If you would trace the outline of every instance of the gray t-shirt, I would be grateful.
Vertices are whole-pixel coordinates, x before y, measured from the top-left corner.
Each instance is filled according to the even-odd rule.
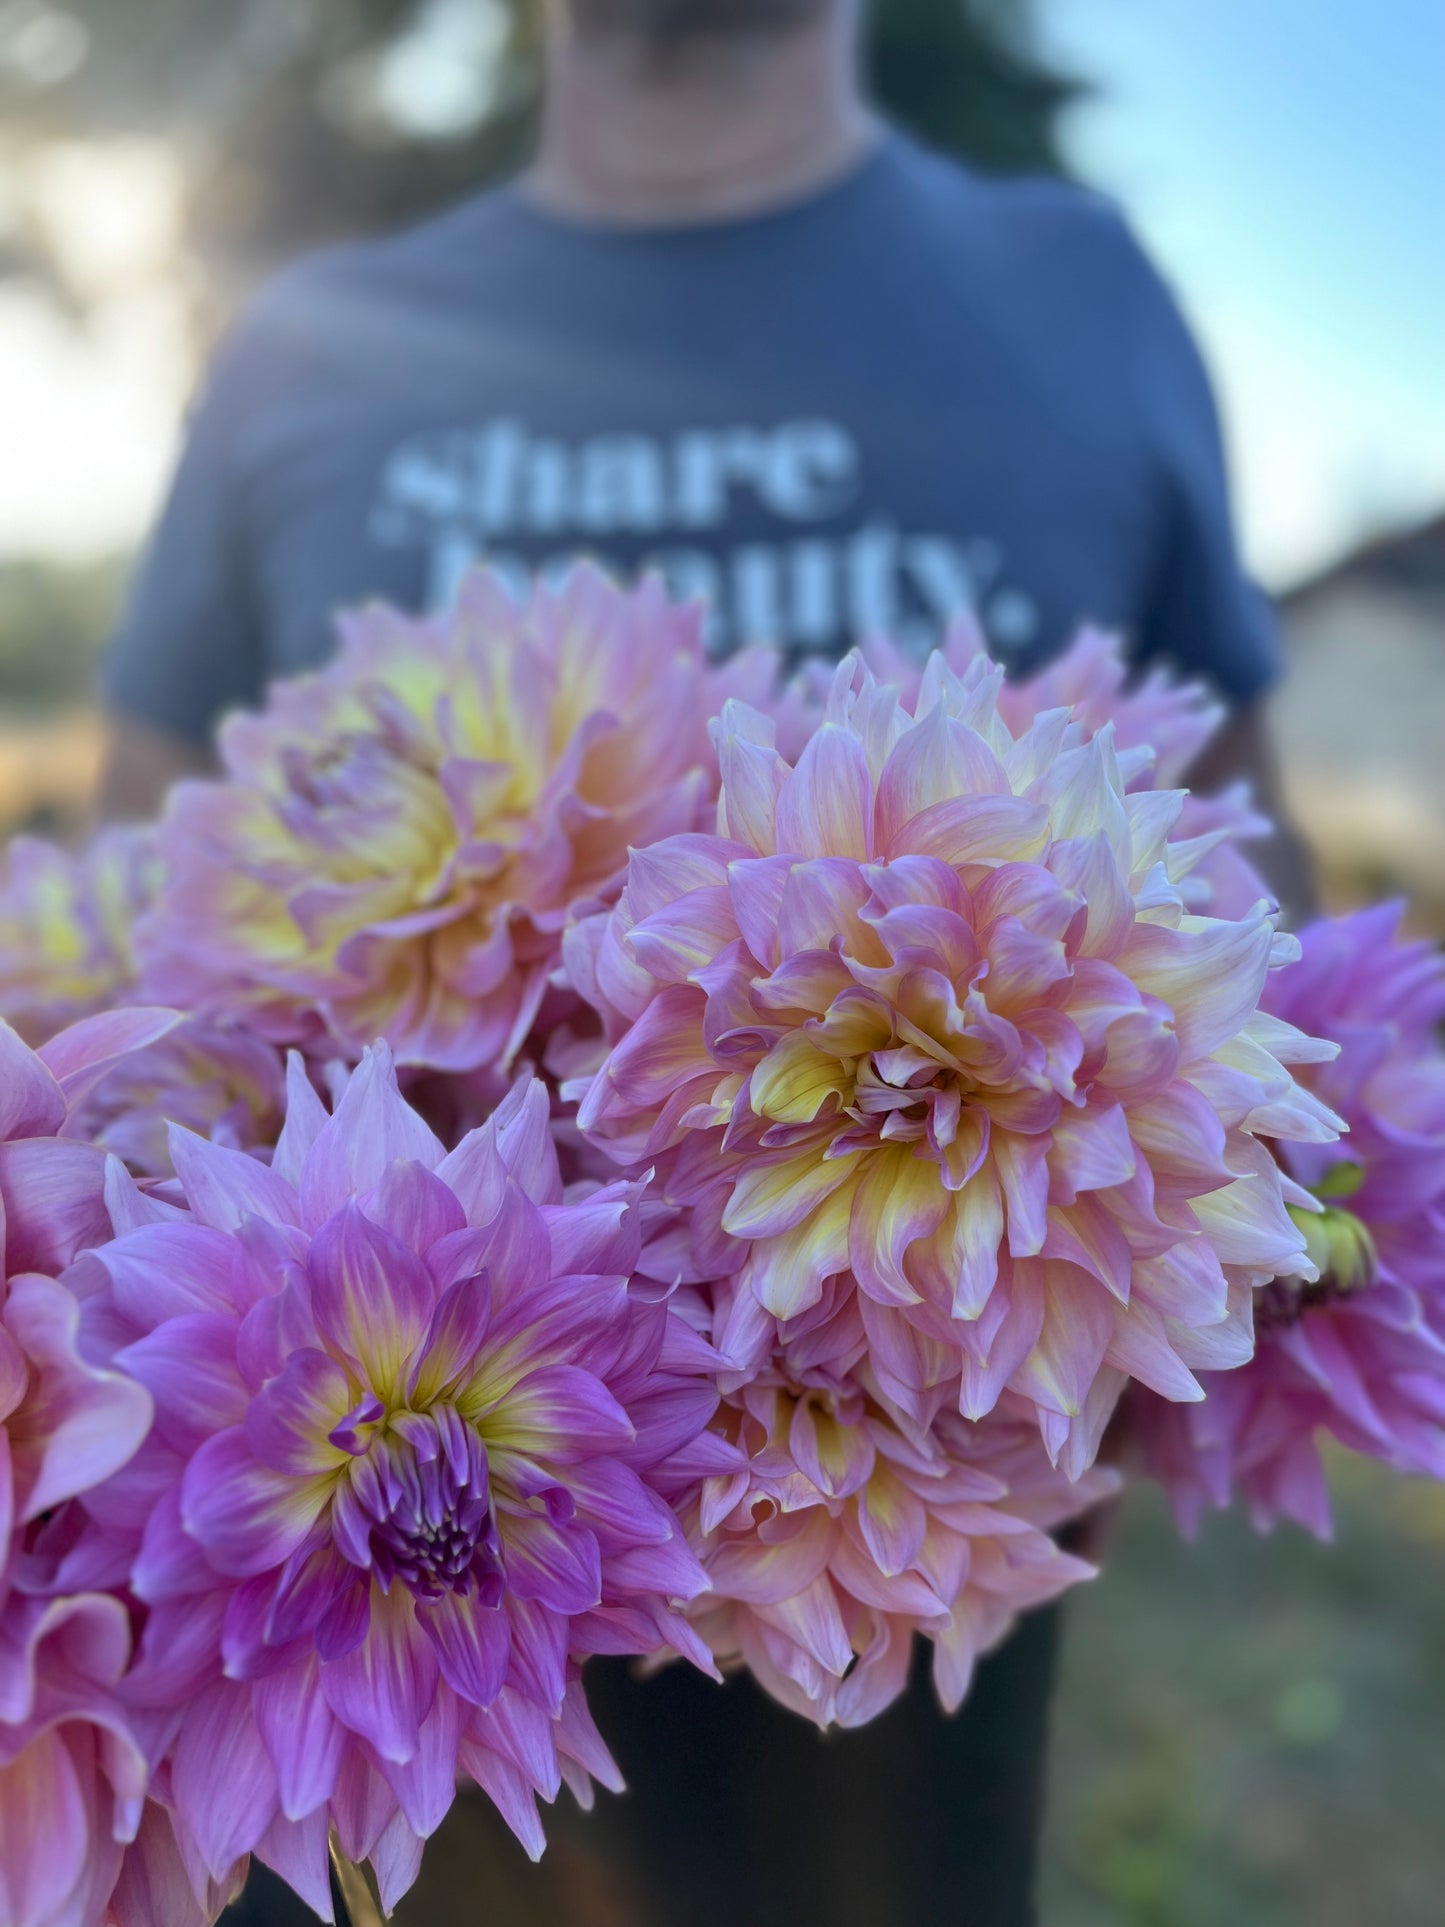
[[[1166,656],[1244,701],[1272,680],[1278,651],[1266,605],[1243,577],[1234,545],[1216,414],[1199,357],[1171,299],[1108,203],[1056,181],[983,179],[892,134],[845,180],[801,204],[754,218],[677,229],[607,230],[545,215],[507,187],[396,237],[340,248],[289,269],[264,290],[218,354],[165,512],[103,672],[112,706],[184,736],[204,739],[225,708],[256,702],[268,681],[326,658],[336,610],[380,595],[409,609],[444,607],[462,571],[480,556],[518,577],[590,553],[624,574],[657,563],[680,589],[708,597],[713,648],[771,638],[797,654],[835,654],[861,634],[888,630],[921,651],[951,614],[974,609],[1001,660],[1022,670],[1048,659],[1083,619],[1123,629],[1139,657]]]

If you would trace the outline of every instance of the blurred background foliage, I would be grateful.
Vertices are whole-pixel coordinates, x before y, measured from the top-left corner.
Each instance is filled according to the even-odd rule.
[[[537,0],[84,0],[0,0],[0,160],[22,179],[26,157],[67,142],[162,138],[183,160],[182,246],[192,271],[194,345],[198,356],[248,288],[281,260],[334,238],[402,225],[512,169],[527,153],[540,87]],[[1077,89],[1033,54],[1029,0],[874,0],[870,56],[878,92],[889,109],[927,138],[991,168],[1059,169],[1058,116]],[[20,711],[84,702],[124,581],[124,570],[31,559],[0,564],[0,704]],[[92,294],[46,221],[19,199],[0,233],[0,280],[25,280],[82,323]]]
[[[214,265],[247,278],[276,259],[343,233],[368,231],[417,216],[514,165],[527,149],[538,100],[540,28],[536,0],[205,0],[63,0],[0,0],[0,106],[12,144],[83,132],[90,138],[141,132],[180,142],[187,160],[189,236]],[[1028,0],[873,0],[869,59],[883,104],[930,140],[991,167],[1057,168],[1056,116],[1076,89],[1032,54]],[[11,270],[46,271],[43,256],[11,258]]]

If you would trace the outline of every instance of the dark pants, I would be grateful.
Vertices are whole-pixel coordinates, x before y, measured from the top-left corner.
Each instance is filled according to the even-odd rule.
[[[589,1701],[632,1789],[622,1800],[601,1793],[592,1816],[578,1814],[566,1795],[546,1818],[551,1845],[540,1868],[532,1869],[480,1796],[465,1796],[428,1849],[421,1878],[397,1918],[423,1927],[713,1927],[1029,1927],[1059,1614],[1031,1614],[1011,1640],[980,1668],[964,1711],[952,1721],[938,1713],[927,1679],[925,1647],[906,1698],[861,1732],[824,1735],[773,1705],[745,1678],[720,1689],[680,1664],[639,1682],[624,1662],[594,1662],[588,1672]],[[247,1927],[285,1927],[311,1919],[271,1885],[264,1897],[256,1883],[229,1919]]]

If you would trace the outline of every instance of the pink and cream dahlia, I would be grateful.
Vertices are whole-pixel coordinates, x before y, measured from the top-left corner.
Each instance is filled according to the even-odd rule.
[[[1287,1174],[1305,1192],[1293,1209],[1318,1276],[1312,1281],[1280,1277],[1255,1300],[1257,1348],[1253,1361],[1237,1372],[1205,1376],[1206,1401],[1187,1413],[1140,1395],[1130,1409],[1146,1466],[1167,1485],[1182,1525],[1192,1532],[1207,1504],[1223,1506],[1238,1492],[1261,1529],[1285,1516],[1326,1537],[1330,1521],[1327,1488],[1317,1446],[1320,1434],[1407,1471],[1445,1478],[1445,1057],[1437,1034],[1445,1012],[1445,960],[1431,945],[1399,939],[1400,906],[1387,905],[1311,926],[1302,936],[1302,959],[1272,977],[1265,998],[1272,1015],[1338,1045],[1338,1056],[1302,1068],[1301,1080],[1348,1122],[1349,1136],[1337,1145],[1282,1143],[1277,1151]]]
[[[688,1519],[713,1589],[692,1609],[695,1622],[723,1667],[742,1663],[778,1702],[822,1725],[865,1725],[904,1691],[917,1632],[932,1642],[934,1686],[946,1711],[956,1712],[966,1696],[976,1660],[1006,1637],[1020,1613],[1053,1600],[1095,1569],[1058,1546],[1049,1531],[1115,1491],[1116,1477],[1096,1466],[1073,1484],[1048,1462],[1030,1411],[1010,1412],[1010,1397],[978,1424],[945,1410],[924,1432],[902,1425],[855,1381],[832,1381],[823,1373],[793,1378],[780,1360],[725,1401],[717,1426],[744,1461],[707,1479]]]
[[[140,930],[147,985],[188,1009],[244,1013],[282,1041],[307,1042],[319,1028],[353,1057],[371,1037],[385,1036],[400,1063],[458,1072],[509,1064],[537,1022],[570,910],[614,890],[629,848],[693,826],[717,779],[706,723],[729,690],[765,691],[775,674],[772,656],[760,651],[715,672],[704,658],[700,610],[671,605],[655,580],[625,592],[584,566],[555,589],[539,586],[519,605],[492,574],[472,574],[446,618],[418,621],[378,606],[345,620],[340,656],[323,672],[276,686],[263,713],[232,717],[220,733],[225,780],[178,787],[158,836],[168,875],[156,910]]]
[[[832,1359],[866,1358],[879,1389],[917,1424],[949,1405],[978,1421],[1010,1390],[1034,1407],[1050,1456],[1076,1476],[1089,1462],[1120,1389],[1133,1376],[1171,1400],[1201,1397],[1194,1370],[1242,1364],[1252,1349],[1250,1294],[1265,1279],[1311,1268],[1264,1137],[1333,1140],[1337,1122],[1283,1067],[1311,1046],[1257,1006],[1272,965],[1296,953],[1261,907],[1240,921],[1190,915],[1179,886],[1194,850],[1172,843],[1178,793],[1126,790],[1108,726],[1090,740],[1067,710],[1046,712],[1015,736],[1000,715],[1001,672],[978,660],[960,677],[934,656],[911,708],[854,661],[840,667],[823,722],[793,765],[777,752],[767,718],[733,702],[718,731],[722,784],[716,835],[681,835],[634,854],[619,905],[569,934],[569,978],[604,1014],[613,1049],[582,1095],[579,1126],[625,1164],[656,1164],[663,1198],[692,1212],[690,1270],[702,1278],[741,1272],[758,1315]],[[767,1330],[724,1347],[766,1355]]]
[[[533,1853],[543,1845],[534,1797],[616,1776],[581,1698],[577,1661],[589,1651],[706,1653],[677,1610],[707,1583],[662,1491],[720,1460],[699,1438],[717,1406],[710,1351],[668,1309],[629,1291],[637,1253],[636,1186],[623,1182],[564,1201],[542,1085],[520,1085],[492,1119],[448,1154],[399,1095],[386,1051],[368,1051],[330,1115],[294,1060],[287,1121],[270,1167],[177,1129],[171,1149],[185,1211],[141,1191],[113,1164],[110,1193],[118,1236],[67,1274],[85,1304],[89,1341],[151,1391],[157,1420],[145,1448],[102,1493],[106,1533],[135,1539],[130,1582],[147,1612],[127,1695],[167,1730],[159,1786],[204,1879],[223,1882],[240,1857],[254,1850],[324,1914],[328,1830],[352,1860],[371,1859],[389,1905],[414,1877],[422,1843],[451,1804],[459,1770],[479,1782]]]

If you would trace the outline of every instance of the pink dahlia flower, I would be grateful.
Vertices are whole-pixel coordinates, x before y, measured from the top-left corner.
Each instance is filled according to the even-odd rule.
[[[157,1422],[142,1453],[104,1492],[105,1531],[137,1538],[130,1583],[148,1610],[128,1699],[171,1717],[160,1786],[204,1876],[218,1882],[253,1849],[324,1914],[328,1830],[352,1860],[371,1858],[389,1905],[413,1880],[422,1843],[451,1804],[459,1770],[485,1788],[531,1852],[542,1848],[534,1796],[617,1776],[586,1714],[576,1662],[589,1651],[706,1653],[677,1609],[706,1585],[663,1491],[719,1458],[698,1438],[717,1407],[709,1350],[661,1303],[642,1302],[628,1290],[637,1254],[636,1187],[623,1182],[564,1201],[542,1085],[520,1085],[492,1119],[448,1155],[399,1094],[385,1048],[368,1051],[330,1116],[295,1062],[287,1121],[270,1167],[177,1129],[171,1146],[185,1213],[144,1194],[112,1166],[115,1241],[81,1258],[67,1279],[85,1299],[90,1339],[153,1393]]]
[[[1126,790],[1180,788],[1225,718],[1226,710],[1199,681],[1181,681],[1157,665],[1134,683],[1122,638],[1110,632],[1085,626],[1061,655],[1029,677],[1005,682],[999,693],[999,714],[1017,736],[1049,710],[1067,709],[1088,739],[1110,724],[1119,771]],[[1175,842],[1196,845],[1189,870],[1178,879],[1188,907],[1224,917],[1242,917],[1272,893],[1240,846],[1268,835],[1273,825],[1251,805],[1248,784],[1239,783],[1216,795],[1186,794],[1174,831]],[[827,705],[828,671],[815,663],[782,692],[775,706],[778,746],[794,761]],[[881,635],[866,642],[858,653],[880,681],[898,688],[907,707],[915,703],[924,671],[920,660]],[[964,618],[949,631],[941,652],[956,676],[989,659],[986,638],[976,622]]]
[[[63,1026],[127,999],[134,985],[133,927],[138,916],[154,896],[160,873],[149,830],[115,827],[101,832],[84,850],[74,854],[42,840],[19,836],[9,845],[0,892],[0,1013],[32,1046],[43,1043]]]
[[[134,925],[158,892],[161,873],[151,831],[105,829],[78,854],[24,837],[10,845],[5,885],[0,890],[0,1012],[30,1044],[44,1045],[64,1026],[135,1000]],[[166,1128],[175,1121],[238,1148],[258,1148],[273,1142],[279,1127],[285,1073],[276,1047],[229,1022],[190,1018],[174,1024],[144,1053],[129,1049],[70,1111],[63,1134],[91,1140],[118,1154],[139,1175],[167,1175]]]
[[[21,1927],[100,1927],[127,1846],[140,1826],[148,1780],[145,1756],[121,1704],[118,1687],[132,1651],[129,1617],[121,1600],[95,1592],[53,1592],[47,1538],[62,1530],[66,1503],[108,1478],[138,1449],[150,1423],[150,1398],[138,1383],[85,1364],[76,1348],[79,1308],[65,1288],[47,1277],[28,1275],[10,1280],[0,1311],[0,1920]]]
[[[950,1713],[963,1704],[976,1659],[1003,1639],[1021,1612],[1054,1599],[1095,1569],[1057,1546],[1048,1529],[1076,1516],[1117,1488],[1114,1475],[1096,1467],[1072,1484],[1048,1462],[1030,1412],[996,1411],[976,1425],[947,1410],[923,1433],[900,1425],[857,1383],[792,1377],[780,1361],[726,1400],[717,1425],[745,1462],[707,1479],[688,1518],[713,1588],[693,1609],[696,1624],[723,1666],[743,1662],[774,1699],[822,1725],[864,1725],[898,1697],[907,1683],[915,1631],[932,1641],[935,1690]]]
[[[98,1014],[57,1033],[36,1052],[29,1049],[8,1025],[0,1021],[0,1244],[6,1274],[61,1272],[82,1249],[110,1238],[111,1225],[104,1198],[106,1159],[102,1149],[81,1139],[77,1123],[107,1079],[163,1041],[181,1022],[175,1012],[140,1007]]]
[[[823,1356],[868,1359],[878,1387],[917,1424],[948,1404],[977,1421],[1009,1390],[1033,1405],[1051,1458],[1080,1473],[1128,1376],[1175,1400],[1201,1397],[1193,1369],[1242,1363],[1251,1352],[1250,1290],[1261,1280],[1307,1266],[1303,1235],[1287,1215],[1264,1133],[1330,1140],[1336,1122],[1282,1067],[1308,1044],[1257,1006],[1272,963],[1296,953],[1262,910],[1237,922],[1188,915],[1176,880],[1189,858],[1169,841],[1181,800],[1171,792],[1126,793],[1108,727],[1089,741],[1065,711],[1048,712],[1015,737],[999,713],[1001,672],[976,661],[961,678],[933,657],[911,709],[852,661],[838,671],[823,724],[792,766],[773,747],[770,722],[736,703],[723,712],[718,834],[675,837],[634,855],[618,908],[582,922],[568,940],[570,979],[604,1011],[615,1047],[583,1096],[578,1124],[624,1162],[656,1163],[665,1199],[692,1208],[693,1275],[718,1278],[741,1269],[754,1307]]]
[[[1339,1055],[1300,1071],[1312,1090],[1348,1122],[1349,1137],[1336,1145],[1281,1144],[1278,1153],[1287,1173],[1305,1192],[1294,1212],[1319,1276],[1312,1282],[1280,1278],[1256,1300],[1257,1355],[1240,1371],[1205,1377],[1206,1401],[1186,1414],[1142,1397],[1130,1408],[1148,1468],[1167,1485],[1184,1529],[1193,1531],[1206,1504],[1226,1505],[1237,1491],[1262,1529],[1285,1516],[1326,1537],[1330,1522],[1327,1488],[1316,1442],[1320,1434],[1407,1471],[1445,1478],[1445,1058],[1437,1034],[1445,1009],[1445,960],[1429,945],[1399,939],[1400,906],[1388,905],[1316,924],[1302,935],[1302,959],[1272,978],[1265,998],[1272,1015],[1339,1045]]]
[[[158,837],[168,876],[157,908],[139,934],[149,988],[191,1010],[245,1012],[283,1041],[306,1042],[319,1023],[348,1054],[384,1035],[400,1063],[456,1072],[509,1064],[537,1022],[570,909],[614,889],[629,848],[693,826],[717,779],[706,723],[729,690],[765,691],[775,674],[772,656],[760,651],[714,672],[704,657],[700,610],[672,606],[656,581],[627,592],[581,567],[558,589],[538,586],[520,606],[492,574],[475,572],[448,617],[422,622],[378,606],[345,621],[340,656],[323,672],[276,686],[263,713],[232,717],[220,734],[226,780],[178,787]]]

